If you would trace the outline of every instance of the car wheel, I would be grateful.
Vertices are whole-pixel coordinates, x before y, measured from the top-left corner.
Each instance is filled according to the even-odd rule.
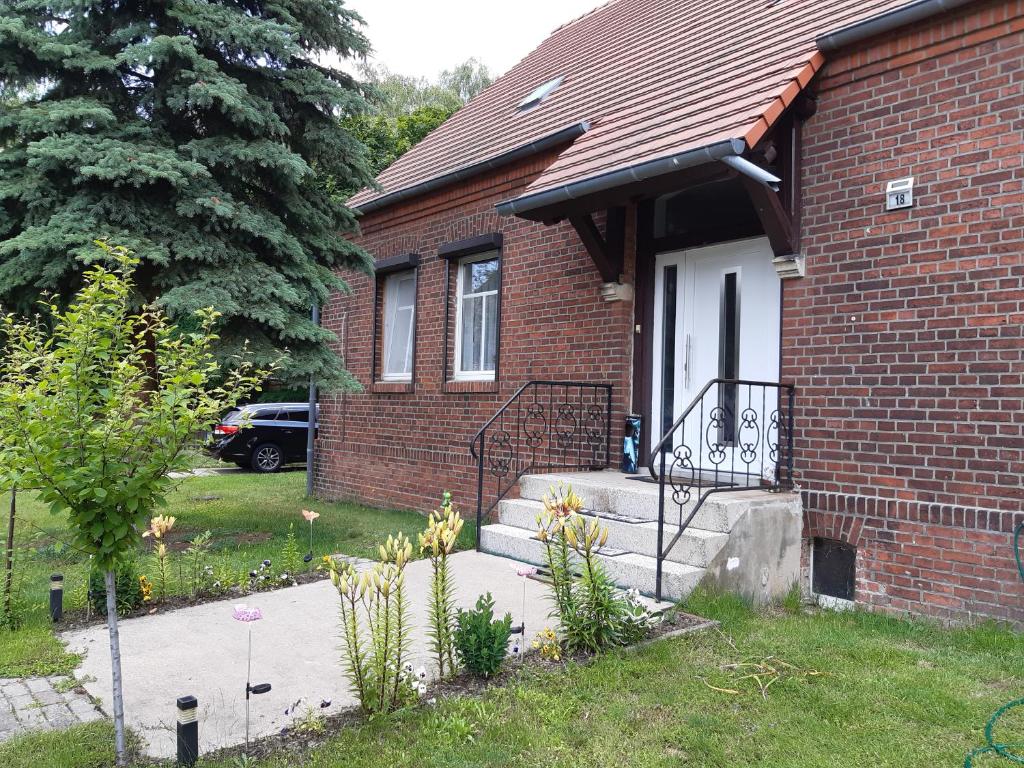
[[[253,470],[263,473],[270,473],[278,471],[281,467],[283,463],[283,455],[279,447],[270,443],[265,443],[256,447],[252,453],[251,466]]]

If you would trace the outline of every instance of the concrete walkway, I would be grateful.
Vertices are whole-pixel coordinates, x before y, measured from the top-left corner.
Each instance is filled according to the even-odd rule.
[[[33,730],[55,730],[100,719],[102,715],[88,696],[76,690],[77,685],[70,677],[56,676],[15,679],[0,678],[0,742]]]
[[[251,625],[253,648],[253,683],[270,682],[274,690],[251,700],[251,731],[254,738],[277,733],[293,719],[284,712],[301,698],[300,717],[308,704],[318,709],[322,700],[331,700],[328,714],[357,703],[350,693],[342,671],[338,594],[329,580],[127,620],[120,624],[126,720],[148,743],[147,752],[158,759],[175,755],[176,697],[190,694],[198,697],[200,708],[200,744],[202,753],[245,741],[246,646]],[[481,593],[492,592],[498,615],[511,611],[514,625],[522,621],[524,583],[526,590],[526,632],[528,641],[551,622],[547,585],[515,575],[521,563],[471,551],[455,554],[451,560],[460,606],[472,607]],[[62,634],[71,651],[86,654],[77,676],[91,681],[84,685],[109,715],[111,708],[110,665],[105,625]],[[426,638],[430,564],[423,559],[407,566],[406,576],[413,616],[413,663],[432,669]],[[248,626],[232,619],[233,605],[241,602],[260,607],[265,618]]]

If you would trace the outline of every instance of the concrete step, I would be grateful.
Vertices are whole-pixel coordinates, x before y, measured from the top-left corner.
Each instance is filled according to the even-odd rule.
[[[539,501],[558,487],[559,483],[572,487],[573,491],[583,499],[586,508],[601,516],[613,515],[650,521],[658,519],[659,488],[656,483],[637,480],[618,471],[591,472],[535,475],[525,475],[519,480],[520,498]],[[750,497],[764,493],[755,492],[720,492],[712,494],[699,510],[691,525],[702,530],[727,533],[749,507]],[[665,508],[666,522],[677,522],[688,515],[698,497],[698,489],[691,490],[691,499],[680,507],[673,498],[672,489],[665,488]],[[741,501],[737,504],[733,501],[737,498]]]
[[[534,531],[499,523],[481,528],[481,547],[483,551],[537,565],[546,565],[544,544],[536,539]],[[618,586],[626,588],[634,587],[646,595],[655,595],[657,561],[652,557],[632,552],[624,552],[614,556],[599,556],[609,576]],[[704,576],[705,570],[695,566],[666,560],[663,564],[662,589],[662,599],[681,600],[688,596]]]
[[[657,522],[634,518],[587,513],[583,516],[593,519],[596,515],[609,530],[608,547],[636,553],[650,557],[657,556]],[[691,525],[668,554],[669,561],[705,568],[725,545],[729,538],[727,533],[704,530]],[[536,533],[538,527],[536,521],[543,508],[542,502],[530,499],[504,499],[499,506],[499,523]],[[665,531],[665,545],[674,534],[674,529],[666,524]]]

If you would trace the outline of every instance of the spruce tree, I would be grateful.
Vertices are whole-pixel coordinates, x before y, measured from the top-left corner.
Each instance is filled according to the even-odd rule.
[[[288,350],[284,379],[297,383],[314,374],[322,386],[337,388],[351,381],[328,344],[333,335],[311,323],[310,308],[345,286],[335,271],[340,267],[369,269],[368,257],[344,237],[356,228],[354,215],[330,190],[365,186],[371,179],[363,145],[344,128],[344,120],[364,110],[359,83],[323,62],[364,56],[369,47],[358,16],[338,0],[52,0],[0,0],[0,203],[0,305],[26,312],[43,293],[69,299],[79,287],[98,238],[129,248],[141,262],[136,274],[140,303],[156,301],[174,321],[186,322],[198,308],[213,307],[221,314],[219,357],[233,355],[248,339],[251,359],[263,365]]]

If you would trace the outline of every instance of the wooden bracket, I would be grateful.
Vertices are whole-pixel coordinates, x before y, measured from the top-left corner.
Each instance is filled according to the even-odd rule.
[[[570,222],[577,232],[605,283],[619,282],[624,267],[625,229],[625,208],[620,206],[607,209],[606,224],[606,234],[602,236],[590,213],[572,215],[568,218]]]
[[[791,217],[784,207],[777,193],[765,185],[751,178],[741,175],[740,178],[749,196],[770,243],[775,256],[790,256],[797,253],[796,231]]]

